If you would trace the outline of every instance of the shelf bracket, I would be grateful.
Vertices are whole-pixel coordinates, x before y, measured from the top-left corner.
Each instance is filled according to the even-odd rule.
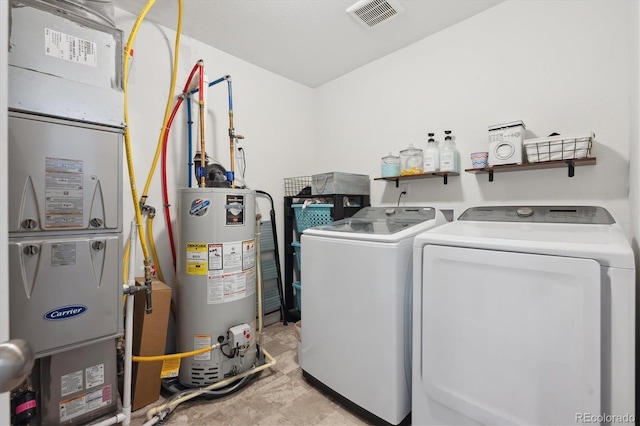
[[[395,187],[398,188],[399,188],[399,180],[397,177],[395,180]]]
[[[494,174],[493,170],[489,170],[488,175],[489,173],[489,182],[493,182],[494,180]]]
[[[447,185],[448,181],[448,174],[444,174],[443,177],[444,186],[445,185]]]
[[[572,160],[567,160],[566,162],[568,166],[568,177],[574,177],[575,170],[574,163]]]

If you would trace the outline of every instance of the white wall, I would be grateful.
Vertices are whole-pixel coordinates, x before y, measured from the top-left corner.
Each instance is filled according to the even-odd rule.
[[[9,339],[8,282],[8,226],[7,201],[8,197],[7,182],[7,147],[8,143],[7,124],[7,109],[8,105],[7,96],[8,53],[6,47],[8,43],[8,34],[3,29],[0,33],[0,207],[0,334],[0,344]],[[0,394],[0,424],[9,424],[10,414],[9,392]],[[9,2],[0,2],[0,28],[7,28],[8,24],[9,8]]]
[[[640,176],[640,149],[638,142],[640,135],[640,17],[640,3],[634,2],[629,18],[631,29],[631,40],[629,56],[632,60],[629,69],[630,91],[629,113],[630,117],[629,129],[631,142],[630,147],[630,187],[629,196],[631,215],[631,225],[632,241],[636,255],[636,265],[638,265],[638,253],[640,237],[640,186],[639,182]],[[640,270],[637,269],[637,274],[640,274]]]
[[[282,215],[285,177],[305,175],[311,162],[313,123],[313,93],[312,89],[278,76],[195,40],[182,36],[179,57],[179,71],[175,93],[180,93],[193,66],[200,59],[204,60],[206,74],[212,81],[224,75],[231,75],[233,84],[234,124],[237,134],[246,136],[241,145],[245,150],[247,167],[246,182],[250,188],[263,190],[271,194],[275,201],[279,237],[282,242]],[[174,47],[175,31],[144,21],[140,28],[134,47],[134,55],[129,81],[129,114],[133,148],[134,168],[138,192],[141,196],[150,169],[161,127],[168,94]],[[208,89],[205,101],[207,109],[205,125],[207,152],[229,170],[228,108],[226,83],[222,83]],[[171,129],[168,151],[168,185],[175,236],[177,215],[175,207],[177,200],[177,189],[187,187],[188,182],[187,165],[186,107],[184,103]],[[165,279],[170,285],[174,283],[169,245],[162,209],[163,205],[160,178],[161,167],[159,162],[147,203],[155,207],[158,213],[153,229]],[[126,233],[134,215],[133,204],[128,184],[129,176],[125,166],[124,219]],[[126,40],[136,17],[124,11],[116,9],[116,25],[124,31]],[[199,145],[197,115],[197,103],[194,103],[194,153]],[[270,206],[267,199],[258,199],[263,215],[268,218]],[[143,273],[141,268],[136,272],[140,277]]]
[[[630,94],[629,71],[633,56],[629,55],[631,39],[638,35],[631,32],[629,15],[634,2],[630,1],[508,1],[316,89],[316,159],[313,172],[344,171],[380,176],[380,159],[390,151],[396,154],[410,144],[426,148],[427,132],[435,132],[442,142],[444,129],[453,130],[464,168],[471,168],[469,154],[476,151],[487,151],[487,126],[520,119],[527,125],[527,138],[545,136],[553,132],[564,133],[595,132],[597,141],[592,153],[597,157],[597,165],[576,168],[574,178],[568,179],[566,168],[495,174],[495,181],[489,184],[487,175],[463,173],[444,186],[441,179],[411,180],[408,204],[432,204],[465,208],[472,205],[513,203],[596,204],[606,206],[627,231],[629,227],[628,195],[629,187]],[[373,204],[397,203],[399,191],[393,183],[376,181],[371,183]]]
[[[251,188],[267,190],[275,198],[281,243],[283,178],[338,170],[380,176],[380,158],[390,152],[397,153],[411,144],[425,148],[427,131],[435,131],[441,141],[444,129],[453,130],[464,168],[470,168],[469,153],[487,149],[487,126],[514,120],[524,120],[528,138],[557,133],[595,132],[597,141],[593,149],[598,165],[577,167],[573,178],[568,178],[566,168],[495,174],[495,182],[489,183],[487,175],[462,174],[443,185],[441,179],[410,180],[410,193],[403,203],[456,208],[457,213],[472,205],[505,204],[593,204],[607,207],[627,232],[632,232],[629,198],[629,161],[631,148],[636,162],[640,154],[630,142],[640,133],[632,105],[638,101],[637,83],[632,84],[637,53],[637,4],[633,1],[582,0],[554,2],[533,0],[509,1],[313,90],[275,75],[187,37],[183,37],[177,93],[196,59],[203,58],[210,79],[230,73],[234,84],[235,131],[245,136],[248,169],[246,180]],[[141,194],[161,125],[170,73],[174,31],[145,22],[139,31],[130,81],[131,122],[138,189]],[[207,151],[228,167],[227,111],[226,87],[222,84],[209,89],[207,97]],[[183,110],[171,133],[169,181],[174,204],[177,188],[186,186],[186,135]],[[372,205],[396,204],[399,192],[392,183],[371,181]],[[159,216],[154,227],[166,276],[170,263],[163,218]],[[127,35],[136,17],[117,9],[117,24]],[[161,210],[162,204],[158,172],[148,202]],[[129,192],[125,189],[125,223],[134,215]],[[637,221],[638,187],[632,185],[633,216]]]

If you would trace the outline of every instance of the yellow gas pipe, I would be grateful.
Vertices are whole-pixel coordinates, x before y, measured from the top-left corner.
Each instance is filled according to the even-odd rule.
[[[128,111],[128,85],[129,63],[133,44],[137,35],[140,25],[155,2],[155,0],[149,0],[137,18],[130,33],[128,41],[125,47],[123,62],[123,86],[124,108],[124,119],[125,123],[124,142],[131,192],[135,213],[136,223],[144,259],[144,270],[145,284],[151,286],[151,261],[149,258],[149,251],[146,242],[145,233],[142,227],[142,216],[141,207],[138,202],[138,198],[131,146],[130,129]]]

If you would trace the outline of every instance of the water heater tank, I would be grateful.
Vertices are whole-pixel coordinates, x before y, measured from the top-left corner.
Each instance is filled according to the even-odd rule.
[[[178,253],[177,258],[178,352],[186,352],[221,343],[219,349],[183,359],[180,367],[179,380],[182,385],[195,387],[211,384],[244,371],[252,367],[256,360],[256,244],[255,192],[244,189],[218,188],[189,188],[180,190]]]

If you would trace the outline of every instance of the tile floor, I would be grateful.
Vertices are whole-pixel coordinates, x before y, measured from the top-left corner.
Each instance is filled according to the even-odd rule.
[[[305,379],[297,362],[297,341],[294,335],[294,323],[284,326],[281,322],[264,327],[264,348],[278,361],[274,367],[263,371],[259,377],[243,389],[229,396],[210,401],[196,399],[183,403],[162,424],[171,425],[232,425],[236,426],[261,425],[367,425],[368,421],[349,411],[335,399],[312,386]],[[132,414],[131,426],[141,426],[145,421],[146,412],[150,407],[160,404],[162,400],[157,403],[143,408]]]

